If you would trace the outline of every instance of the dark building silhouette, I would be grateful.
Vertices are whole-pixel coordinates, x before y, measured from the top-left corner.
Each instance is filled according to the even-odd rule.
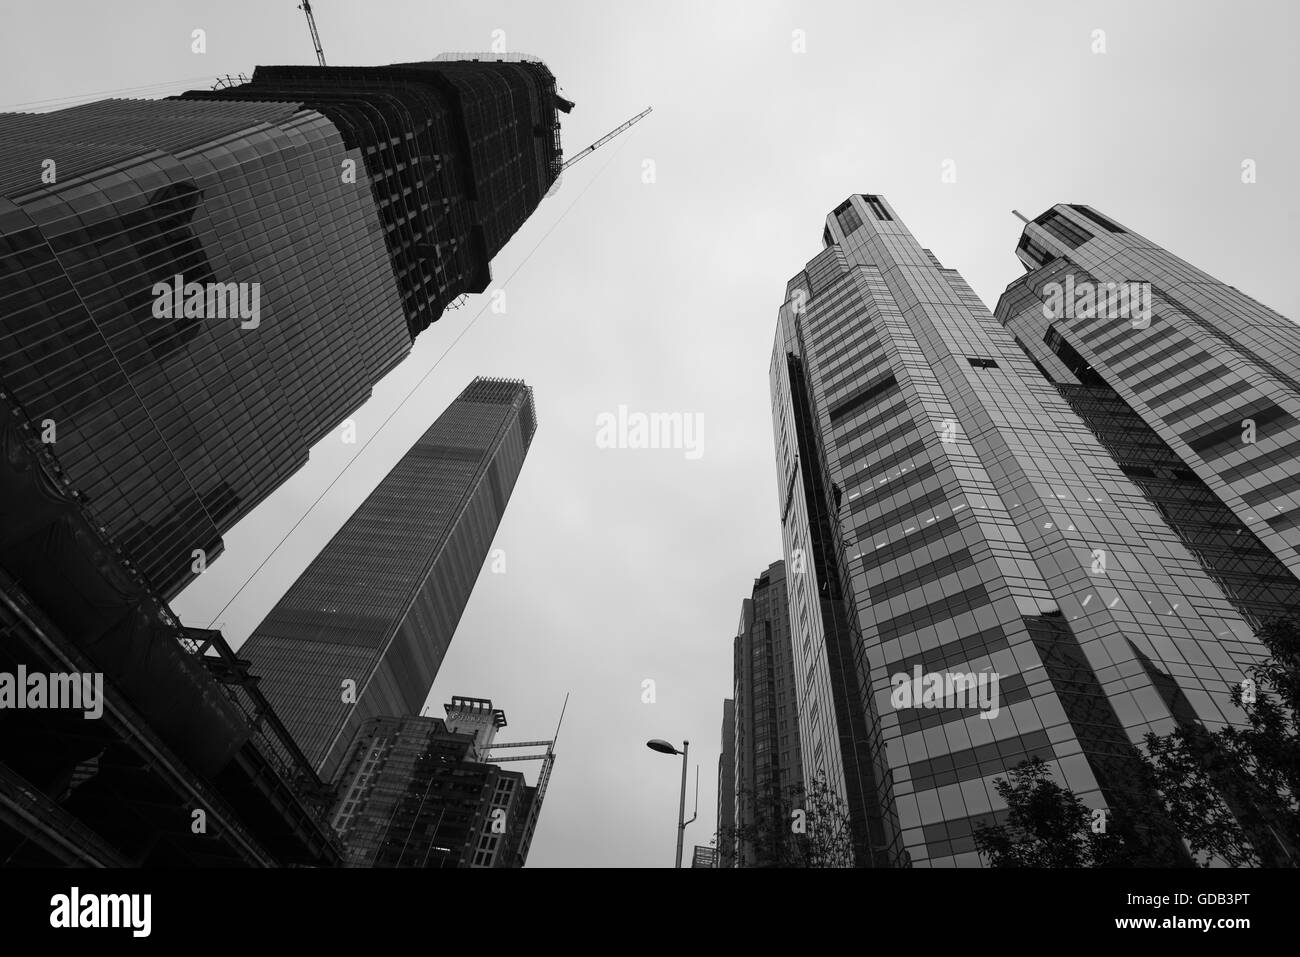
[[[261,67],[248,84],[158,101],[107,100],[45,114],[0,114],[0,384],[48,441],[66,476],[142,572],[169,599],[221,552],[223,534],[307,461],[309,450],[369,397],[372,385],[406,356],[413,339],[461,295],[487,288],[490,261],[546,194],[561,165],[557,110],[570,108],[541,62],[425,62],[391,67]],[[157,291],[174,283],[199,285],[205,294],[190,300]]]
[[[505,714],[488,700],[458,697],[446,706],[447,719],[414,716],[373,718],[361,725],[338,783],[333,823],[346,844],[346,863],[355,867],[524,867],[539,816],[552,761],[549,748],[536,786],[528,786],[523,773],[501,769],[488,758],[497,731],[506,726]]]
[[[16,708],[10,699],[0,709],[0,863],[20,867],[334,866],[343,851],[327,820],[328,793],[220,634],[183,628],[139,571],[123,560],[121,547],[101,528],[82,497],[67,487],[57,461],[19,410],[0,395],[0,400],[0,571],[0,675],[27,688],[21,675],[47,675],[50,688],[76,689],[76,696],[56,707]]]
[[[780,849],[790,834],[790,812],[803,779],[790,626],[786,563],[777,560],[754,581],[751,597],[744,600],[734,646],[734,796],[736,825],[741,835],[737,842],[735,866],[748,867],[775,864],[780,858]]]
[[[385,477],[286,592],[238,652],[261,678],[261,688],[321,776],[331,780],[357,729],[367,718],[420,712],[488,552],[537,427],[531,389],[521,381],[477,378],[457,397]]]
[[[724,699],[720,751],[718,766],[716,840],[717,846],[717,867],[735,867],[735,847],[734,830],[736,822],[735,785],[735,699]]]
[[[1148,821],[1156,796],[1144,788],[1125,754],[1147,732],[1166,733],[1188,718],[1213,726],[1242,720],[1228,693],[1263,652],[1249,625],[1157,507],[961,278],[917,242],[882,196],[855,194],[826,217],[822,251],[789,281],[770,367],[786,568],[806,561],[807,574],[789,576],[790,616],[805,781],[822,776],[847,805],[858,866],[979,866],[972,830],[1005,814],[991,781],[1036,756],[1091,807],[1122,811],[1121,819]],[[1182,845],[1156,832],[1152,853],[1165,864],[1186,861]]]
[[[368,182],[381,218],[384,239],[393,263],[413,338],[462,294],[485,291],[490,280],[489,262],[527,219],[559,175],[562,164],[558,111],[569,112],[574,105],[558,94],[555,78],[539,59],[490,58],[480,60],[443,60],[372,67],[273,66],[257,68],[249,82],[222,90],[186,92],[181,98],[288,102],[326,115],[341,132],[347,149],[365,161],[357,182]]]

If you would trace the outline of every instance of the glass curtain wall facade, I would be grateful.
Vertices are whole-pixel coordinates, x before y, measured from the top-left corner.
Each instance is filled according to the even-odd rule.
[[[399,461],[287,591],[238,652],[250,661],[266,696],[322,778],[331,781],[354,734],[367,718],[420,712],[484,562],[537,427],[531,389],[521,381],[476,378]]]
[[[491,259],[535,209],[562,167],[558,115],[571,109],[544,63],[470,60],[369,67],[259,67],[249,83],[157,101],[108,100],[45,114],[0,114],[0,386],[49,442],[70,485],[158,590],[171,599],[222,551],[222,534],[307,461],[309,449],[367,399],[372,385],[406,356],[415,337],[463,294],[487,289]],[[175,296],[159,295],[159,283],[182,287]],[[182,290],[188,282],[204,290],[196,299]]]
[[[217,91],[188,91],[183,98],[286,102],[324,114],[337,126],[347,146],[365,160],[357,183],[368,183],[381,216],[382,231],[394,268],[413,339],[462,294],[485,291],[490,280],[489,262],[535,209],[559,175],[562,164],[558,112],[569,112],[574,105],[558,95],[555,78],[541,61],[448,60],[369,67],[259,66],[248,83]]]
[[[1008,287],[994,312],[1043,372],[1120,461],[1126,473],[1156,505],[1251,625],[1300,607],[1300,333],[1300,326],[1087,206],[1061,204],[1026,225],[1016,253],[1028,272]],[[1149,286],[1149,314],[1118,308],[1110,290],[1137,283]]]
[[[108,100],[46,114],[0,114],[0,384],[46,439],[71,486],[157,589],[170,598],[195,575],[196,549],[208,563],[222,550],[221,535],[307,461],[309,448],[369,397],[372,384],[406,356],[411,340],[371,190],[342,183],[336,172],[343,157],[363,161],[325,116],[286,104]],[[250,316],[256,287],[256,321],[235,314],[207,315],[206,296],[191,310],[165,295],[167,309],[159,309],[155,283],[173,286],[178,275],[187,283],[219,283],[242,294]],[[42,156],[54,163],[55,183],[41,183]]]
[[[789,589],[805,778],[825,773],[871,836],[864,865],[979,866],[972,830],[1005,810],[991,780],[1036,756],[1091,807],[1117,810],[1134,822],[1154,803],[1134,776],[1127,749],[1149,731],[1168,733],[1179,716],[1192,715],[1213,727],[1242,719],[1227,692],[1263,652],[1247,624],[1158,511],[960,277],[918,244],[882,196],[852,196],[826,219],[823,251],[789,282],[770,369],[786,568],[804,567]],[[968,681],[984,690],[933,701],[931,678]],[[1168,862],[1184,859],[1181,845],[1169,838],[1157,851]],[[860,710],[847,734],[842,720],[856,694]]]
[[[789,612],[784,561],[774,562],[754,583],[751,598],[744,600],[734,648],[734,777],[736,825],[754,837],[737,841],[735,867],[768,866],[780,860],[780,849],[790,833],[791,789],[803,784],[794,684],[794,667],[790,641]]]

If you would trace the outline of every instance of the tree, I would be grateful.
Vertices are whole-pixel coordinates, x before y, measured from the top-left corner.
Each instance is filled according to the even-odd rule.
[[[1216,857],[1234,866],[1300,867],[1300,723],[1300,621],[1295,616],[1268,621],[1258,634],[1271,656],[1248,671],[1246,680],[1231,689],[1232,702],[1246,712],[1247,727],[1226,727],[1213,733],[1199,724],[1184,724],[1166,736],[1145,735],[1148,756],[1143,757],[1144,770],[1152,786],[1160,790],[1170,817],[1191,847],[1208,864]]]
[[[736,827],[722,827],[716,843],[733,842],[738,849],[737,866],[797,868],[830,868],[854,866],[850,820],[846,804],[821,776],[808,785],[798,784],[768,791],[768,800],[761,800],[749,788],[738,791],[738,806],[751,799],[754,810],[752,822]]]
[[[1130,805],[1128,814],[1111,813],[1104,833],[1092,833],[1092,811],[1070,791],[1055,784],[1042,761],[1027,762],[1011,772],[1011,781],[998,779],[994,785],[1009,807],[1005,823],[975,829],[976,848],[995,867],[1167,866],[1167,835],[1180,835],[1202,865],[1220,860],[1234,866],[1300,866],[1300,684],[1300,619],[1293,617],[1268,621],[1259,634],[1271,657],[1248,670],[1246,680],[1230,690],[1233,703],[1244,710],[1247,724],[1211,732],[1199,723],[1185,722],[1168,735],[1145,735],[1146,754],[1134,747],[1130,754],[1142,791],[1153,795],[1156,806]]]
[[[1114,825],[1113,815],[1101,809],[1093,810],[1070,790],[1054,783],[1050,767],[1040,758],[1035,757],[1010,770],[1010,779],[996,778],[993,785],[1007,805],[1006,822],[992,825],[979,824],[974,831],[976,850],[993,867],[1063,867],[1070,868],[1137,865],[1144,860],[1146,851]]]

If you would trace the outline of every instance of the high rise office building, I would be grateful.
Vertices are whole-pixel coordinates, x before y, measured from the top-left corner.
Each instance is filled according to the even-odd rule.
[[[726,868],[735,867],[735,701],[729,698],[723,700],[723,714],[718,769],[716,830],[717,866]]]
[[[790,834],[790,812],[800,799],[796,789],[804,783],[800,751],[785,562],[776,561],[754,581],[751,597],[744,600],[734,645],[735,819],[742,837],[736,842],[736,867],[774,865],[781,860],[780,850]]]
[[[1128,749],[1148,731],[1164,733],[1189,716],[1215,727],[1241,718],[1227,693],[1262,652],[1251,628],[1156,508],[959,276],[919,245],[882,196],[854,195],[827,216],[822,251],[788,282],[770,369],[786,568],[806,563],[806,574],[789,576],[790,613],[805,778],[824,774],[848,805],[858,866],[978,866],[972,828],[1001,816],[992,780],[1028,758],[1043,758],[1061,785],[1132,823],[1156,802],[1134,777]],[[1180,843],[1168,838],[1153,851],[1162,861],[1183,859]]]
[[[363,724],[354,740],[339,783],[332,822],[346,844],[346,865],[361,867],[523,867],[542,805],[549,765],[544,766],[538,785],[530,786],[521,772],[502,769],[487,759],[497,731],[506,726],[505,714],[486,699],[458,697],[446,705],[447,719],[413,716],[372,718]]]
[[[391,258],[413,338],[463,294],[485,291],[490,281],[490,261],[531,214],[559,175],[562,163],[558,113],[571,111],[573,104],[558,94],[555,77],[537,58],[484,54],[482,59],[448,59],[374,67],[260,66],[249,82],[226,89],[188,92],[181,98],[289,103],[328,116],[365,167],[356,172],[369,185],[381,217],[374,228],[382,233]]]
[[[1163,516],[1246,620],[1254,625],[1300,607],[1300,353],[1300,326],[1087,206],[1061,204],[1026,224],[1016,252],[1028,272],[1007,287],[994,312]]]
[[[531,389],[521,381],[477,378],[467,386],[385,477],[288,590],[238,652],[262,679],[262,690],[323,779],[330,780],[358,728],[367,718],[420,712],[475,583],[520,472],[537,426]]]
[[[0,386],[50,445],[67,480],[155,587],[170,599],[222,550],[222,535],[307,461],[309,449],[368,398],[372,385],[406,356],[412,339],[460,295],[487,288],[490,261],[554,183],[560,164],[558,111],[572,106],[557,95],[554,78],[540,62],[439,62],[372,68],[264,67],[246,85],[156,101],[107,100],[45,114],[0,114]]]

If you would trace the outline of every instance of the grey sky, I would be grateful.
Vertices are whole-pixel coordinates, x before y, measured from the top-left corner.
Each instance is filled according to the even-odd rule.
[[[1287,316],[1300,315],[1293,263],[1297,252],[1297,6],[1291,2],[995,3],[542,3],[318,1],[313,6],[331,65],[399,62],[491,47],[493,30],[505,30],[507,49],[543,57],[577,107],[563,122],[570,155],[648,104],[655,112],[630,132],[574,169],[492,265],[507,294],[507,314],[492,314],[483,295],[435,324],[357,416],[358,445],[326,438],[304,469],[226,537],[227,552],[175,605],[188,623],[206,625],[482,307],[478,321],[219,619],[238,645],[381,477],[475,374],[525,378],[535,389],[540,428],[494,546],[506,552],[506,574],[483,572],[434,689],[435,714],[452,693],[489,697],[508,714],[507,740],[549,737],[566,690],[573,693],[530,865],[671,866],[680,764],[643,747],[647,737],[689,738],[700,767],[700,819],[687,830],[687,849],[712,837],[721,700],[730,694],[732,635],[753,578],[781,553],[766,374],[776,313],[787,279],[818,251],[824,215],[851,192],[883,192],[921,242],[968,279],[988,307],[1021,271],[1012,251],[1020,230],[1011,208],[1032,216],[1056,202],[1086,202]],[[259,64],[315,62],[306,26],[295,0],[8,2],[0,35],[0,107],[245,70]],[[623,404],[632,411],[702,413],[703,457],[689,461],[681,451],[596,448],[596,417]],[[1241,184],[1241,161],[1256,160],[1258,183]],[[193,29],[207,30],[207,54],[190,52]],[[1091,53],[1093,29],[1105,30],[1106,54]],[[656,681],[657,703],[641,703],[644,679]],[[792,52],[792,30],[805,31],[807,53]],[[940,181],[945,159],[955,161],[956,183]],[[654,160],[656,182],[642,183],[643,160]],[[162,93],[211,83],[175,83]]]

